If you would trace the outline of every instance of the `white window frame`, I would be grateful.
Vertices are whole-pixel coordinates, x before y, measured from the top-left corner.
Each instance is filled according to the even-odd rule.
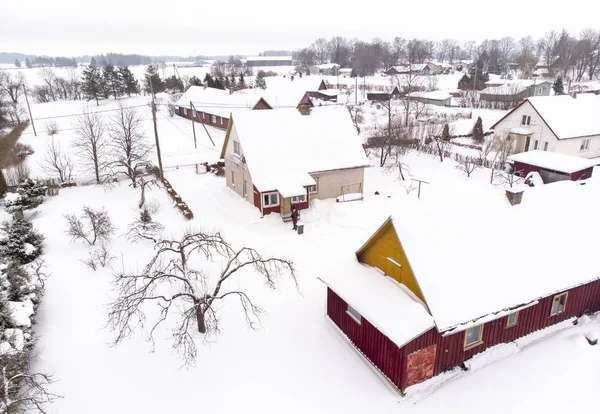
[[[547,151],[548,151],[548,142],[544,142],[544,149],[542,150]]]
[[[224,123],[224,120],[222,116],[220,119],[221,121],[221,125],[225,124]]]
[[[216,124],[216,117],[215,115],[211,115],[211,123]]]
[[[183,112],[186,117],[188,114],[187,108],[183,108]]]
[[[196,110],[192,110],[192,117],[196,118],[195,117],[197,116],[197,114]]]
[[[263,193],[261,194],[263,207],[268,207],[268,208],[280,206],[280,200],[279,193],[275,191],[273,192],[269,192]],[[277,200],[275,203],[271,203],[271,196],[276,194]],[[265,205],[265,196],[268,196],[269,203]]]
[[[551,307],[551,312],[550,316],[555,316],[561,314],[565,312],[568,296],[568,292],[563,292],[565,293],[558,294],[554,296]],[[561,309],[560,301],[562,297],[564,297],[564,301]]]
[[[522,118],[521,125],[525,125],[529,126],[531,123],[531,116],[525,115],[523,115]]]
[[[306,194],[298,196],[293,196],[291,202],[294,204],[302,203],[306,202]]]
[[[205,120],[205,114],[206,113],[202,112],[202,120]]]
[[[475,325],[465,330],[464,337],[464,349],[466,350],[477,346],[483,343],[483,331],[484,325]],[[476,341],[472,342],[468,342],[469,332],[473,330],[478,329],[479,331],[478,336]]]
[[[519,312],[517,311],[508,315],[507,320],[506,327],[509,328],[517,325],[518,321]]]
[[[358,311],[348,304],[347,307],[346,313],[357,323],[360,324],[362,323],[362,316]]]
[[[241,156],[242,155],[241,151],[241,147],[239,142],[235,140],[233,140],[233,151],[235,155]]]
[[[590,140],[589,138],[586,138],[582,140],[580,147],[580,151],[587,151],[589,150]]]
[[[315,184],[310,186],[309,189],[309,194],[318,194],[318,182]],[[313,189],[314,187],[314,191]]]

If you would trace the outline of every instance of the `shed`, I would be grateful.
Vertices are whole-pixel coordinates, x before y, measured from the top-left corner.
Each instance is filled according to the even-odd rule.
[[[539,173],[545,183],[549,183],[557,181],[569,180],[573,181],[590,178],[595,165],[600,165],[600,160],[592,160],[570,155],[537,150],[510,155],[506,160],[513,166],[513,170],[517,175],[524,176],[533,171]]]

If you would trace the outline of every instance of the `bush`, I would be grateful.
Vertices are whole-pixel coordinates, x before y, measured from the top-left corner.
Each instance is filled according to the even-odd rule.
[[[106,210],[94,210],[84,205],[81,219],[71,214],[65,214],[64,216],[67,221],[68,225],[66,232],[73,240],[83,239],[90,245],[94,245],[99,240],[104,241],[109,240],[114,233],[115,229]]]
[[[48,135],[48,136],[52,136],[57,135],[59,131],[57,122],[54,120],[50,120],[52,121],[48,121],[45,125],[45,128]]]
[[[43,236],[34,229],[32,223],[25,218],[21,213],[15,213],[12,221],[2,223],[1,229],[4,234],[0,237],[0,255],[4,255],[16,264],[22,265],[32,262],[42,254],[42,250]]]

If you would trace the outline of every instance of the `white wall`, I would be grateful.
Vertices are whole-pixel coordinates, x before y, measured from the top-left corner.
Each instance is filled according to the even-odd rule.
[[[345,194],[351,193],[355,193],[360,191],[364,191],[364,168],[359,168],[347,169],[321,173],[313,173],[309,174],[318,182],[318,194],[311,194],[311,199],[326,199],[339,197],[342,193],[342,186]]]
[[[600,135],[594,135],[596,136],[586,137],[590,139],[589,149],[582,151],[580,150],[583,138],[579,138],[567,139],[561,140],[556,143],[554,151],[559,152],[565,154],[577,156],[584,158],[591,158],[600,157]]]
[[[232,124],[230,135],[225,152],[225,165],[226,185],[248,201],[254,205],[252,178],[245,164],[243,164],[240,157],[233,152],[233,144],[234,140],[239,142],[237,132]],[[244,181],[246,181],[246,194],[244,194]]]

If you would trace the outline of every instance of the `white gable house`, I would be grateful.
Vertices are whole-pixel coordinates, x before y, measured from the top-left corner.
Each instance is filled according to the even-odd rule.
[[[301,209],[309,208],[312,200],[334,198],[349,194],[363,193],[364,167],[368,165],[368,160],[364,152],[361,139],[357,134],[347,109],[335,107],[321,107],[301,112],[295,109],[283,109],[275,111],[239,111],[232,114],[221,155],[224,160],[227,186],[258,208],[262,215],[279,212],[285,221],[289,218],[292,206]]]
[[[513,153],[519,153],[534,150],[548,151],[585,158],[593,158],[600,157],[600,99],[593,97],[589,99],[581,97],[576,99],[566,95],[560,96],[544,96],[527,98],[491,127],[498,134],[503,134],[514,140]]]

